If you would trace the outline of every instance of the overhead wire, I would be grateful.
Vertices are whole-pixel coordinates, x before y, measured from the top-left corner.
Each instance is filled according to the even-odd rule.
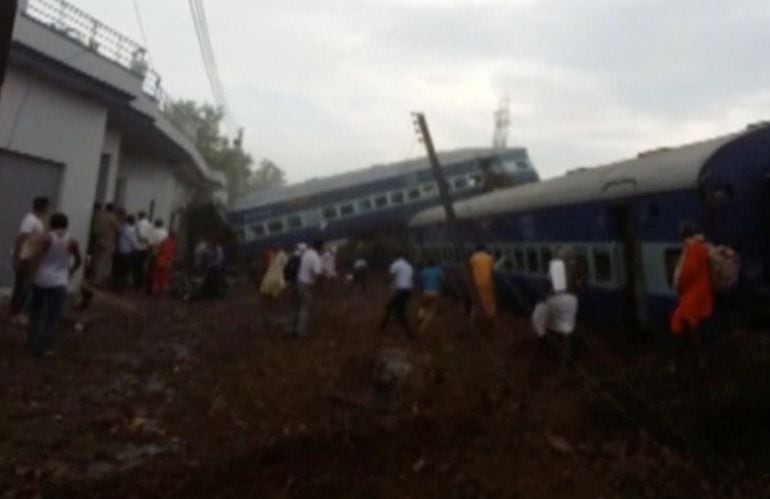
[[[215,103],[222,111],[224,125],[234,133],[236,128],[233,118],[226,100],[225,95],[212,45],[208,27],[208,23],[204,7],[201,0],[188,0],[204,66]]]
[[[145,48],[149,49],[149,45],[143,20],[140,7],[137,0],[132,0],[135,16],[138,24],[140,36],[143,44]]]

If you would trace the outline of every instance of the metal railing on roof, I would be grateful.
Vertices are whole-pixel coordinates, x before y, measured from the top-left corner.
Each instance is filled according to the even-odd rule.
[[[174,101],[161,85],[161,78],[157,71],[148,66],[146,49],[133,40],[101,22],[92,16],[64,0],[28,0],[26,15],[73,40],[103,57],[120,65],[143,79],[143,92],[156,102],[160,110],[166,113]],[[193,139],[195,135],[189,128],[173,120],[175,126],[189,138]]]
[[[135,73],[143,76],[147,73],[148,67],[146,49],[138,43],[64,0],[29,0],[25,13],[30,17],[40,22],[108,59]]]
[[[179,131],[195,144],[196,130],[192,129],[189,123],[181,123],[168,112],[174,101],[162,86],[160,74],[150,67],[147,61],[147,50],[137,42],[101,22],[84,11],[64,0],[28,0],[25,15],[78,43],[97,54],[119,65],[143,79],[143,92],[157,103],[159,109]]]

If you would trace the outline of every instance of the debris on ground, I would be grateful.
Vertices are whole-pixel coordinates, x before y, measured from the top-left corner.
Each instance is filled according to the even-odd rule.
[[[527,331],[527,320],[504,315],[494,330],[481,336],[462,336],[457,329],[466,323],[462,309],[445,300],[433,322],[414,341],[394,332],[361,333],[375,329],[388,290],[374,288],[367,297],[341,289],[319,297],[311,336],[298,341],[261,325],[281,319],[291,303],[261,304],[256,290],[243,283],[234,286],[227,300],[187,303],[172,298],[150,301],[139,295],[128,297],[142,313],[122,316],[112,308],[93,308],[84,330],[61,329],[55,358],[35,359],[24,353],[24,331],[0,324],[0,497],[196,497],[473,498],[520,497],[762,497],[770,490],[770,397],[770,341],[755,333],[736,331],[720,344],[720,358],[705,373],[686,358],[671,371],[671,361],[652,345],[621,343],[623,335],[595,333],[577,358],[579,370],[565,369],[558,360],[540,353]]]

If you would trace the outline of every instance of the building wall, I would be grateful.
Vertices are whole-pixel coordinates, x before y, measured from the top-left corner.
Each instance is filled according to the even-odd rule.
[[[138,96],[142,95],[143,79],[141,75],[134,74],[116,63],[107,59],[68,37],[49,28],[23,14],[19,14],[14,27],[13,39],[47,56],[57,60],[83,73],[131,95]]]
[[[174,212],[186,206],[193,189],[177,175],[177,169],[174,165],[155,158],[128,153],[124,153],[121,162],[118,177],[122,199],[116,199],[129,213],[134,214],[140,211],[152,212],[155,218],[161,218],[168,225],[179,217],[174,217]]]
[[[65,91],[31,74],[10,67],[0,95],[0,148],[14,152],[33,156],[64,165],[58,208],[70,217],[71,233],[84,245],[87,241],[106,126],[107,109],[76,94]]]
[[[113,202],[115,199],[115,193],[121,154],[122,134],[117,130],[112,128],[108,128],[105,133],[102,153],[109,156],[109,167],[106,182],[106,189],[105,198],[106,202]]]

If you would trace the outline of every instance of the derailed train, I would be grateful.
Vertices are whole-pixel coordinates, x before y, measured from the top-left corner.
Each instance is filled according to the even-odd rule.
[[[655,150],[614,164],[571,172],[561,177],[494,192],[456,203],[458,237],[462,242],[464,255],[455,255],[449,242],[443,209],[432,208],[416,214],[409,223],[414,242],[421,253],[436,256],[447,265],[459,264],[476,243],[485,243],[498,258],[496,279],[502,303],[528,312],[547,289],[547,264],[558,247],[569,246],[576,252],[578,265],[585,270],[585,284],[579,293],[580,305],[579,318],[590,322],[626,326],[631,322],[657,330],[665,328],[676,299],[671,280],[682,249],[679,230],[688,221],[699,227],[710,241],[733,248],[741,257],[741,271],[737,287],[719,301],[730,301],[732,307],[748,307],[765,300],[770,282],[770,126],[761,123],[738,133],[675,148]]]

